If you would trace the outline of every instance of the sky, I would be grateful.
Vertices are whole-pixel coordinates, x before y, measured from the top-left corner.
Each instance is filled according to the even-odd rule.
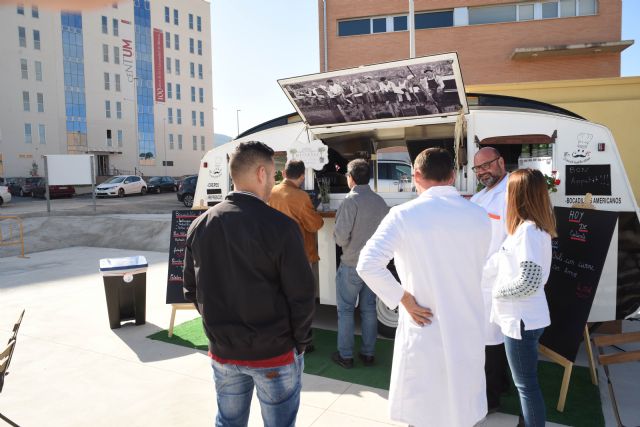
[[[318,15],[317,0],[211,0],[214,121],[214,132],[235,137],[238,133],[269,120],[295,111],[277,83],[278,79],[320,72]],[[636,23],[640,15],[640,0],[623,0],[622,39],[636,40],[635,44],[622,52],[621,76],[640,76],[640,26]]]

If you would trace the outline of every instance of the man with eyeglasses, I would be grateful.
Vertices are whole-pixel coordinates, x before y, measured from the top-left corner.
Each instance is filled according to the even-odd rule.
[[[507,235],[505,226],[506,206],[506,192],[508,177],[505,167],[505,163],[498,150],[492,147],[483,147],[475,154],[473,171],[484,188],[472,197],[471,201],[484,208],[487,212],[490,219],[492,230],[491,244],[487,258],[499,250]],[[504,337],[499,327],[489,321],[491,309],[491,294],[493,283],[492,279],[484,277],[482,283],[485,312],[485,366],[487,401],[489,413],[497,411],[500,406],[500,395],[509,387],[509,374],[504,345]]]

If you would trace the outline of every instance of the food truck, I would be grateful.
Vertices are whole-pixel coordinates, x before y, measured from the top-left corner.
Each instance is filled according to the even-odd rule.
[[[229,143],[210,150],[201,160],[193,207],[208,207],[220,202],[233,187],[229,172],[228,157],[238,143],[249,141],[261,141],[274,149],[277,169],[281,170],[287,159],[302,159],[306,164],[305,189],[313,193],[321,182],[329,186],[329,200],[324,205],[324,225],[318,233],[320,284],[319,300],[321,304],[336,305],[335,275],[340,256],[333,238],[336,210],[349,191],[344,174],[348,161],[357,158],[370,160],[374,173],[371,185],[391,207],[418,197],[407,173],[407,165],[390,161],[391,153],[404,153],[412,161],[425,148],[440,147],[448,149],[455,158],[456,187],[463,196],[471,196],[480,188],[472,169],[474,153],[483,146],[494,146],[504,158],[508,170],[523,168],[538,168],[546,175],[553,204],[559,207],[569,207],[584,202],[588,192],[595,209],[618,212],[618,220],[606,258],[589,318],[592,323],[637,315],[640,301],[640,239],[639,210],[612,134],[606,127],[590,122],[576,114],[555,106],[526,99],[465,92],[456,53],[451,53],[279,80],[279,84],[297,112],[264,123],[245,132]],[[388,335],[396,325],[397,313],[378,301],[378,316],[381,333]]]

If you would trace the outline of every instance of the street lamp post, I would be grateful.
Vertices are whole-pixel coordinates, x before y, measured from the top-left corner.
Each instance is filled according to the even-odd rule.
[[[236,109],[237,128],[237,135],[241,134],[240,133],[239,128],[239,112],[241,111],[240,109]]]
[[[166,113],[163,119],[163,139],[164,159],[164,170],[165,176],[168,176],[167,171],[167,162],[166,143]]]

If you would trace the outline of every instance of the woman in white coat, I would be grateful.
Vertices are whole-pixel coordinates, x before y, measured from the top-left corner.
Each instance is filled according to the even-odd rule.
[[[511,173],[507,185],[507,211],[506,218],[507,236],[499,251],[490,258],[485,268],[485,278],[494,276],[493,301],[490,320],[499,325],[505,337],[505,348],[513,379],[519,394],[524,423],[526,427],[545,426],[545,405],[537,377],[538,341],[550,319],[544,288],[550,272],[552,252],[551,239],[557,236],[554,216],[544,176],[539,170],[523,169]]]

